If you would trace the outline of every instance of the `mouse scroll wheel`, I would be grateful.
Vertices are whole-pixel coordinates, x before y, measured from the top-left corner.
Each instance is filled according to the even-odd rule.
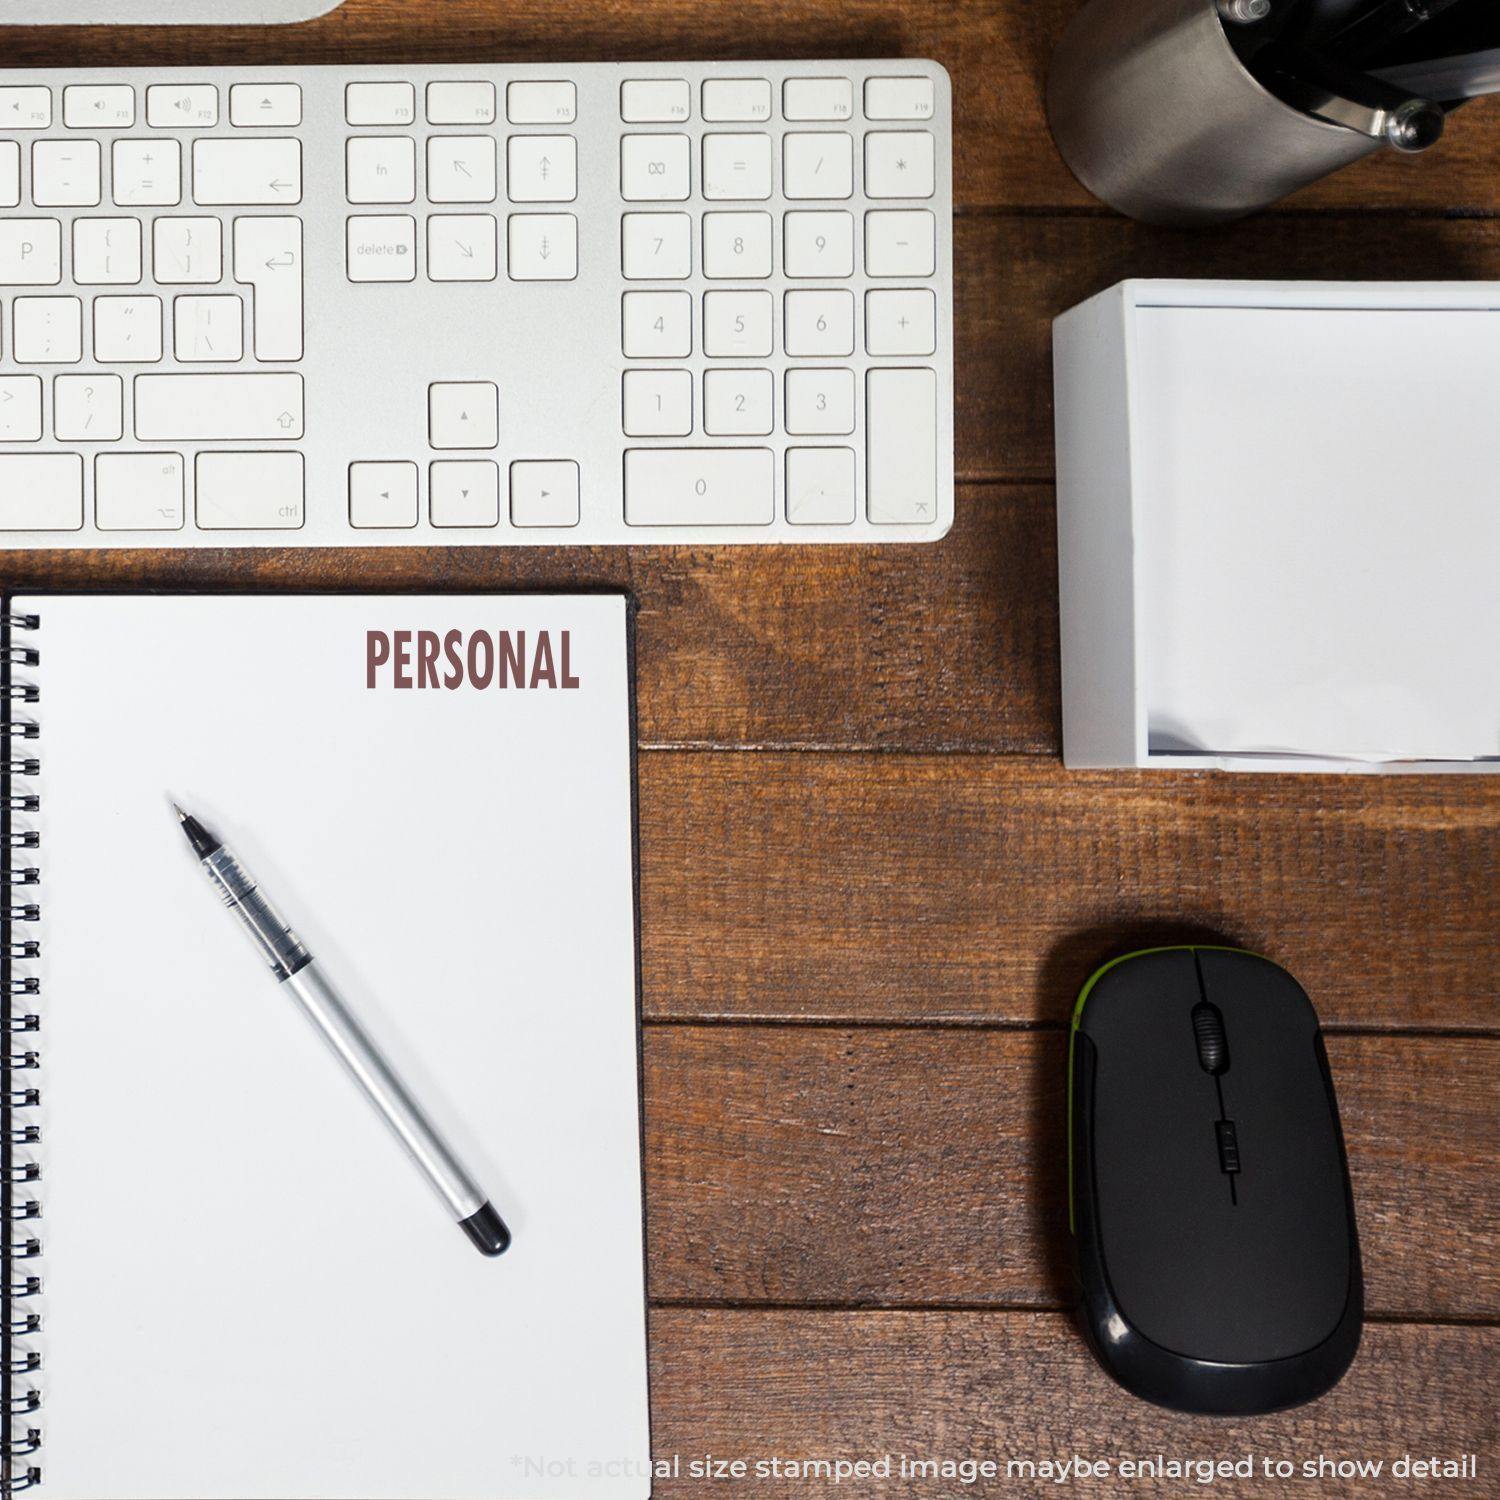
[[[1206,1001],[1202,1001],[1192,1010],[1192,1023],[1197,1044],[1200,1064],[1205,1071],[1213,1075],[1223,1074],[1229,1066],[1228,1046],[1223,1017],[1218,1008]]]

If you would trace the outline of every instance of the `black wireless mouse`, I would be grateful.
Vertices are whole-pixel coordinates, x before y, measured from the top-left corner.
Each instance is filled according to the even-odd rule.
[[[1286,971],[1260,956],[1225,948],[1178,946],[1132,954],[1103,967],[1084,986],[1073,1017],[1070,1067],[1070,1204],[1086,1331],[1097,1357],[1126,1390],[1151,1402],[1184,1412],[1249,1415],[1301,1404],[1328,1391],[1349,1367],[1359,1343],[1364,1288],[1351,1191],[1333,1083],[1316,1014],[1303,989]]]

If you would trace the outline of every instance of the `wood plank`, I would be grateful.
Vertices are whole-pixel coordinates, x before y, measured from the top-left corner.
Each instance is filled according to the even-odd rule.
[[[652,1297],[664,1301],[794,1304],[1071,1306],[1073,1298],[1066,1181],[1066,1042],[1060,1033],[670,1027],[647,1028],[645,1054]],[[1354,1181],[1370,1314],[1411,1320],[1500,1318],[1500,1208],[1490,1187],[1500,1172],[1495,1125],[1500,1041],[1334,1035],[1328,1043]]]
[[[815,0],[627,0],[607,5],[585,0],[349,0],[340,11],[298,28],[7,29],[5,49],[9,65],[248,65],[285,63],[614,60],[641,58],[911,56],[936,58],[951,70],[957,95],[955,177],[959,201],[968,206],[1091,208],[1095,202],[1074,180],[1052,146],[1042,103],[1052,48],[1078,6],[1075,0]],[[1292,207],[1488,212],[1500,210],[1500,181],[1492,168],[1500,138],[1500,110],[1487,100],[1457,116],[1444,143],[1415,161],[1386,152],[1298,195]]]
[[[1139,946],[1184,939],[1225,941],[1273,956],[1301,979],[1328,1025],[1494,1029],[1498,1014],[1494,940],[1500,924],[1500,777],[1299,777],[1070,773],[1049,762],[965,757],[685,754],[647,754],[640,764],[644,1002],[650,1017],[1064,1023],[1079,987],[1096,965]]]
[[[1404,1455],[1480,1453],[1481,1475],[1493,1472],[1500,1401],[1500,1332],[1491,1328],[1370,1326],[1352,1370],[1332,1393],[1308,1407],[1250,1421],[1169,1416],[1122,1393],[1100,1369],[1067,1319],[1058,1314],[872,1313],[853,1316],[801,1312],[673,1310],[652,1314],[653,1449],[657,1456],[699,1457],[792,1458],[991,1458],[1006,1459],[1154,1457],[1312,1460],[1384,1459],[1384,1482],[1350,1479],[1220,1480],[1211,1485],[1138,1481],[1141,1492],[1204,1493],[1261,1500],[1270,1495],[1367,1496],[1373,1493],[1479,1493],[1488,1481],[1392,1481],[1388,1464]],[[954,1479],[850,1481],[836,1488],[828,1480],[659,1481],[657,1497],[752,1493],[776,1500],[815,1493],[930,1496],[1130,1493],[1137,1485],[1107,1478],[1064,1486],[1002,1477],[966,1485]]]

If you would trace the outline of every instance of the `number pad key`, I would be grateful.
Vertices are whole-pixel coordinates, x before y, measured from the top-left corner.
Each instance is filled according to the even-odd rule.
[[[919,199],[932,198],[935,189],[934,138],[929,132],[872,132],[866,139],[865,187],[867,197],[874,199],[890,198]]]
[[[790,448],[786,456],[786,510],[788,522],[793,525],[849,525],[855,521],[857,510],[855,452],[848,448]]]
[[[768,370],[711,370],[704,374],[704,431],[711,436],[766,436],[773,431],[774,378]]]
[[[787,291],[785,298],[785,351],[792,357],[851,357],[854,349],[854,296],[847,290],[812,291]]]
[[[866,345],[868,353],[875,356],[930,356],[936,352],[936,296],[930,289],[873,290],[866,296]]]
[[[769,292],[761,291],[708,292],[704,296],[704,353],[710,357],[719,358],[759,359],[771,356],[773,344],[773,298]]]
[[[785,136],[783,148],[783,174],[784,194],[789,199],[848,199],[853,193],[853,138],[845,133],[821,132],[817,133],[790,133]]]
[[[692,353],[692,296],[686,292],[628,292],[622,298],[622,351],[627,358],[685,358]]]
[[[849,212],[789,211],[784,220],[785,238],[784,261],[788,277],[809,278],[849,278],[855,273],[854,218]]]
[[[621,142],[621,195],[627,202],[685,201],[690,195],[691,169],[691,149],[689,137],[680,135],[626,135]]]
[[[935,238],[936,226],[934,214],[926,210],[877,210],[866,214],[866,270],[871,277],[926,277],[934,274],[936,262]]]
[[[688,278],[692,272],[693,221],[690,215],[683,213],[628,213],[622,217],[622,265],[624,277],[629,280],[678,280]]]
[[[625,372],[623,378],[623,430],[628,437],[689,437],[693,430],[693,375],[684,370],[634,369]]]
[[[850,435],[855,429],[855,379],[852,369],[792,369],[786,375],[786,431],[794,435]]]
[[[775,461],[771,450],[760,448],[728,448],[724,449],[631,449],[625,453],[625,521],[631,526],[768,526],[775,520]]]
[[[709,200],[764,200],[771,196],[773,183],[772,146],[771,136],[758,134],[710,134],[703,137],[703,196]]]
[[[703,267],[705,276],[712,279],[752,280],[769,278],[773,270],[773,223],[771,215],[764,213],[709,213],[703,216]]]

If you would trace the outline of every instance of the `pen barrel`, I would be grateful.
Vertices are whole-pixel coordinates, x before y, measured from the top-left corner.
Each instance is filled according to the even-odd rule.
[[[284,979],[283,987],[290,992],[361,1090],[387,1122],[389,1128],[456,1220],[466,1220],[486,1206],[486,1197],[433,1126],[414,1097],[388,1065],[373,1041],[314,963],[307,963]]]
[[[264,960],[278,979],[283,980],[311,962],[311,956],[295,932],[263,893],[254,877],[226,848],[221,846],[204,857],[201,865],[226,906],[239,920]]]

